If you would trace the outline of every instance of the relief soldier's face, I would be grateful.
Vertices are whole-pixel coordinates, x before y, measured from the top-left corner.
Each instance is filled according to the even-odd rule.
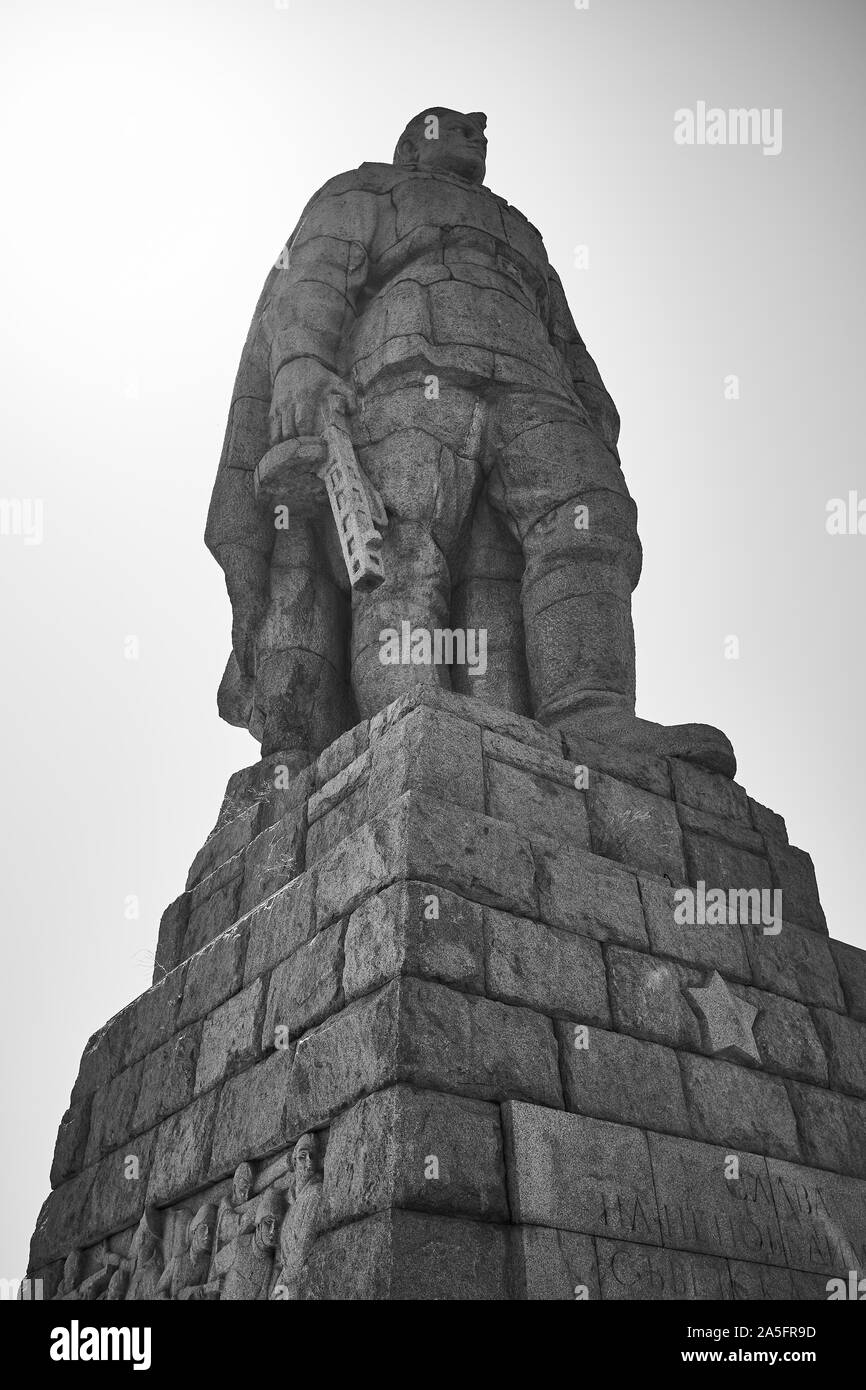
[[[277,1222],[274,1216],[268,1215],[259,1222],[257,1230],[260,1244],[267,1248],[275,1248],[277,1241]]]
[[[483,183],[486,169],[486,138],[476,126],[458,113],[442,115],[438,120],[438,138],[428,138],[423,132],[417,139],[417,168],[427,171],[452,173],[479,185]]]
[[[314,1170],[314,1161],[312,1151],[305,1147],[297,1149],[294,1158],[295,1180],[296,1191],[299,1191],[308,1181]]]
[[[210,1237],[210,1230],[209,1226],[206,1222],[202,1222],[196,1229],[193,1239],[192,1246],[192,1252],[195,1254],[201,1254],[208,1248]]]

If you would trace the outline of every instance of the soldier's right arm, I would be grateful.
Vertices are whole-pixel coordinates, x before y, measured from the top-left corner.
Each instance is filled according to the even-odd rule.
[[[376,230],[377,196],[352,173],[330,181],[313,200],[282,257],[260,323],[267,348],[273,396],[271,427],[272,439],[317,431],[321,426],[316,416],[326,394],[342,394],[351,407],[350,393],[343,380],[342,349],[358,316],[361,297],[367,281],[370,254]]]

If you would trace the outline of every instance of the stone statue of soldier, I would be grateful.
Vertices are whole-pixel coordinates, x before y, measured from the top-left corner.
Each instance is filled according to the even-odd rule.
[[[270,1189],[261,1196],[256,1207],[253,1229],[241,1229],[215,1256],[212,1276],[221,1279],[220,1299],[228,1301],[254,1301],[267,1299],[273,1276],[274,1256],[278,1241],[279,1225],[283,1215],[284,1199],[279,1191]]]
[[[663,726],[636,718],[631,594],[642,568],[635,509],[619,465],[619,416],[574,322],[539,233],[523,215],[485,187],[486,116],[433,107],[412,118],[398,142],[392,164],[368,163],[328,181],[310,202],[261,294],[242,357],[206,530],[206,542],[224,570],[233,613],[233,650],[217,697],[222,716],[260,738],[263,752],[301,766],[355,721],[370,716],[418,681],[453,687],[563,731],[650,755],[675,755],[733,776],[734,752],[723,733],[707,725]],[[256,469],[272,447],[319,436],[336,410],[347,423],[359,467],[382,513],[381,548],[384,583],[351,592],[330,512],[310,516],[300,504],[300,485],[285,479],[281,505],[256,490]],[[384,663],[383,633],[416,631],[485,630],[488,656],[485,674],[446,664]]]
[[[318,1234],[323,1190],[323,1181],[316,1137],[312,1132],[301,1136],[294,1148],[292,1158],[293,1178],[293,1199],[283,1222],[280,1237],[280,1264],[270,1295],[271,1299],[297,1301],[300,1296],[300,1282],[303,1271]]]
[[[253,1228],[255,1223],[255,1211],[249,1204],[250,1194],[253,1182],[253,1168],[248,1162],[242,1162],[236,1169],[233,1176],[231,1194],[222,1198],[218,1208],[212,1260],[213,1266],[221,1249],[237,1237]]]
[[[160,1300],[183,1301],[201,1301],[214,1300],[219,1297],[219,1288],[217,1283],[209,1281],[212,1242],[214,1234],[216,1214],[216,1204],[204,1203],[189,1223],[186,1240],[186,1248],[169,1260],[157,1285],[156,1298]]]
[[[158,1211],[152,1207],[147,1207],[135,1232],[129,1258],[129,1281],[125,1297],[130,1301],[150,1301],[156,1298],[160,1281],[164,1272],[164,1261]]]

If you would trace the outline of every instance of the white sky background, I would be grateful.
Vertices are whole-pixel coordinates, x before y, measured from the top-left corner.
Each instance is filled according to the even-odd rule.
[[[262,281],[305,201],[329,177],[366,159],[388,160],[406,119],[429,103],[489,113],[488,183],[540,227],[583,334],[621,411],[623,468],[638,505],[646,568],[636,596],[639,713],[655,719],[713,721],[732,737],[747,790],[786,817],[792,842],[811,851],[832,935],[866,945],[859,877],[863,845],[863,589],[866,537],[826,534],[826,500],[866,486],[860,405],[863,395],[863,60],[866,8],[851,0],[592,0],[584,13],[567,0],[287,0],[154,0],[135,4],[6,0],[1,22],[4,218],[0,219],[4,420],[0,497],[44,499],[44,544],[1,537],[4,678],[0,684],[5,922],[0,1277],[23,1274],[27,1243],[45,1194],[55,1137],[87,1036],[149,984],[157,925],[216,816],[228,775],[258,756],[252,739],[218,720],[214,698],[229,646],[229,609],[221,574],[201,540],[237,361]],[[673,112],[697,103],[783,108],[783,152],[674,145]],[[726,374],[740,376],[741,400],[724,400]],[[574,246],[589,246],[589,270],[574,269]],[[724,639],[739,637],[740,660],[725,660]],[[141,900],[137,922],[123,916],[128,894]],[[126,637],[139,638],[140,660],[124,659]]]

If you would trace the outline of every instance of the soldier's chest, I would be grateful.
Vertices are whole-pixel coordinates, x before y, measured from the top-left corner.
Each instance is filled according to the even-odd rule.
[[[396,245],[410,246],[417,250],[439,244],[483,244],[488,239],[508,246],[541,271],[546,265],[547,259],[541,235],[520,213],[488,190],[443,177],[415,174],[407,177],[392,189],[393,231]]]

